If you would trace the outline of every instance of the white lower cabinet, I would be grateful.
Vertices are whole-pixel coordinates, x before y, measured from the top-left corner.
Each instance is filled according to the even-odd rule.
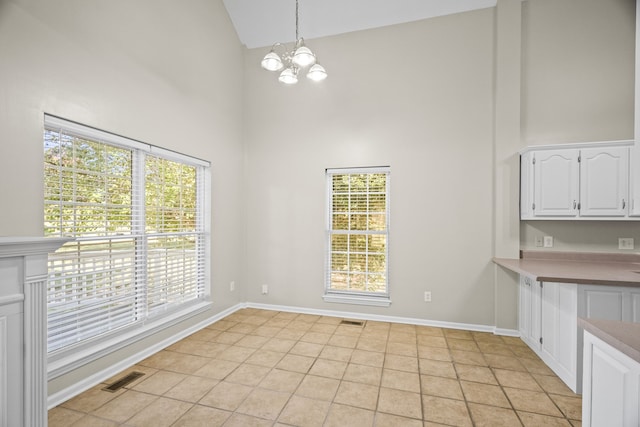
[[[581,317],[631,322],[636,323],[640,323],[640,288],[630,287],[600,286],[594,285],[581,285],[580,289],[579,310]]]
[[[574,391],[578,389],[580,380],[577,376],[577,309],[577,285],[570,284],[535,281],[532,277],[521,276],[520,285],[519,329],[521,337],[556,374]]]
[[[581,378],[577,374],[577,365],[578,361],[577,355],[577,285],[573,284],[544,282],[541,287],[541,346],[540,351],[542,360],[566,383],[575,391],[580,389]]]
[[[640,425],[640,364],[585,330],[584,335],[584,351],[583,355],[584,367],[584,373],[582,419],[582,426],[613,426],[636,427]]]
[[[640,323],[640,288],[548,282],[540,282],[521,274],[519,290],[519,331],[523,340],[575,393],[582,393],[582,367],[583,331],[577,322],[578,317],[616,320]]]
[[[530,277],[522,275],[520,279],[519,329],[521,337],[530,347],[537,351],[540,347],[540,339],[541,335],[540,330],[541,323],[540,322],[540,290],[539,283]]]

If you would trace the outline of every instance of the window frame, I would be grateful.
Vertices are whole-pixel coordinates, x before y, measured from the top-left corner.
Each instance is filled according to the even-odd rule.
[[[211,231],[211,166],[210,162],[107,132],[54,116],[45,113],[43,132],[47,129],[58,129],[66,133],[95,142],[126,149],[132,151],[132,163],[137,162],[132,175],[132,197],[143,198],[137,202],[144,206],[144,191],[136,193],[133,189],[135,185],[145,185],[145,178],[144,160],[145,156],[151,156],[196,167],[196,181],[198,185],[196,198],[201,224],[193,234],[200,239],[203,252],[203,284],[201,297],[167,309],[164,313],[152,312],[150,316],[130,324],[88,339],[48,353],[47,362],[49,379],[58,377],[88,363],[168,328],[198,314],[208,310],[212,307],[210,282],[211,274]],[[139,226],[132,223],[132,236],[139,234],[140,230],[134,234],[133,228]]]
[[[326,190],[326,209],[325,242],[326,255],[325,260],[325,272],[323,301],[328,302],[387,307],[391,304],[390,291],[389,245],[390,227],[390,196],[391,170],[390,166],[379,166],[373,167],[325,168]],[[336,233],[332,230],[333,207],[333,176],[338,175],[365,174],[381,174],[386,174],[385,191],[385,210],[386,218],[384,231],[364,231],[360,230],[356,233],[349,233],[350,229]],[[386,239],[385,252],[385,292],[370,292],[354,290],[336,289],[331,287],[332,259],[332,238],[333,234],[345,234],[348,236],[357,234],[372,235],[384,235]]]

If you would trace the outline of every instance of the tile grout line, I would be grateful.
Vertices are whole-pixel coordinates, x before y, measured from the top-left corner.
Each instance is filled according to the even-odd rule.
[[[268,343],[277,338],[278,334],[289,327],[293,323],[293,319],[302,316],[298,314],[286,324],[277,328],[279,332],[275,334],[267,336],[254,334],[259,329],[266,324],[277,317],[277,314],[270,317],[259,325],[255,325],[251,322],[243,321],[241,317],[237,320],[227,320],[227,322],[232,322],[236,324],[229,325],[218,334],[210,339],[202,340],[203,342],[226,345],[226,349],[222,350],[213,357],[203,356],[185,352],[178,351],[178,349],[168,349],[160,350],[178,354],[201,357],[217,361],[216,357],[228,348],[237,347],[254,350],[250,354],[231,371],[226,374],[222,379],[215,379],[216,385],[224,381],[241,367],[246,365],[257,366],[262,366],[269,369],[263,378],[254,386],[252,386],[252,391],[258,388],[267,376],[277,368],[277,363],[273,366],[265,366],[258,364],[254,365],[253,363],[247,362],[253,355],[263,349]],[[274,420],[269,420],[272,424],[276,423],[293,397],[300,388],[305,378],[312,375],[311,372],[314,366],[318,363],[319,359],[326,359],[321,357],[324,350],[329,346],[341,348],[348,348],[352,351],[348,359],[343,362],[347,364],[339,379],[337,377],[338,387],[331,400],[329,400],[329,408],[325,414],[322,424],[326,424],[328,420],[332,405],[338,403],[334,401],[340,386],[345,380],[346,370],[353,360],[354,353],[358,348],[358,344],[371,337],[364,336],[365,330],[365,325],[361,328],[353,347],[344,347],[337,345],[333,345],[329,344],[332,338],[336,336],[340,336],[338,326],[330,333],[325,333],[330,337],[322,343],[310,341],[303,341],[303,337],[310,332],[323,333],[325,332],[312,331],[313,327],[320,324],[321,317],[317,317],[312,321],[304,323],[309,323],[306,328],[299,330],[300,334],[296,339],[287,338],[294,343],[283,355],[294,354],[290,352],[298,343],[317,344],[321,346],[317,354],[313,357],[313,361],[302,375],[303,375],[300,381],[288,396],[287,400],[280,409]],[[563,419],[570,423],[572,422],[568,415],[572,412],[568,409],[566,414],[557,402],[551,396],[573,398],[573,396],[566,396],[563,394],[552,393],[552,389],[547,390],[541,381],[542,377],[547,376],[554,378],[558,377],[554,375],[550,375],[538,374],[538,377],[534,376],[528,365],[524,364],[524,372],[506,367],[500,368],[495,366],[491,366],[485,359],[485,355],[494,353],[485,353],[480,345],[479,337],[472,334],[469,341],[473,342],[476,346],[480,355],[485,362],[488,369],[499,388],[509,404],[511,409],[515,414],[519,422],[525,424],[514,404],[509,396],[506,392],[506,388],[510,389],[514,388],[518,390],[532,391],[526,388],[521,389],[517,387],[507,387],[500,382],[496,374],[497,369],[508,371],[523,372],[529,375],[540,388],[545,396],[550,400],[562,416],[558,419]],[[81,413],[88,416],[95,416],[96,418],[105,419],[91,414],[128,391],[135,391],[139,393],[144,393],[155,398],[144,407],[146,408],[161,398],[170,399],[190,404],[189,408],[182,416],[190,411],[194,407],[200,403],[206,394],[202,396],[195,402],[180,399],[171,397],[166,397],[165,394],[186,380],[189,376],[204,378],[209,378],[209,377],[198,375],[194,375],[194,372],[187,374],[183,372],[167,370],[166,368],[157,368],[139,363],[141,366],[145,366],[146,368],[155,370],[152,375],[147,378],[147,380],[151,378],[157,373],[162,371],[179,373],[187,376],[172,386],[163,395],[156,395],[142,391],[137,391],[132,388],[125,388],[125,391],[112,399],[103,403],[91,412],[78,411],[74,409],[66,408],[75,413]],[[386,364],[390,355],[395,353],[389,353],[390,348],[396,341],[392,334],[393,324],[386,322],[380,322],[388,325],[386,332],[386,337],[384,341],[384,348],[382,360],[382,365],[380,369],[380,376],[377,381],[377,390],[376,405],[373,411],[373,420],[376,421],[379,414],[382,414],[378,409],[380,405]],[[445,328],[438,328],[442,333],[446,346],[447,354],[456,376],[455,377],[463,397],[469,418],[474,425],[477,423],[474,419],[469,404],[473,402],[468,400],[467,396],[462,387],[462,383],[463,379],[461,378],[457,368],[458,364],[465,365],[467,363],[459,363],[455,361],[452,353],[451,342],[456,337],[447,338],[447,334],[445,334]],[[420,365],[419,336],[417,328],[414,325],[414,343],[416,355],[417,370],[419,390],[418,394],[420,398],[421,421],[426,423],[425,414],[422,373]],[[236,333],[243,336],[230,344],[224,344],[214,340],[224,332]],[[268,339],[258,347],[255,347],[246,343],[242,344],[237,343],[248,337],[260,337]],[[508,348],[510,353],[513,358],[521,362],[523,358],[529,360],[526,356],[521,356],[514,351],[514,344],[502,339],[501,343]],[[237,405],[234,411],[222,410],[231,414],[225,423],[235,414],[241,414],[236,411],[248,397],[250,393]],[[246,325],[243,327],[238,328],[238,330],[243,329],[243,332],[233,332],[229,330],[238,325]],[[525,413],[530,413],[542,416],[554,416],[537,412],[521,411]],[[131,387],[134,387],[145,381],[131,383]],[[126,425],[126,423],[136,415],[133,415],[120,425]],[[363,409],[358,406],[353,406],[349,403],[347,406],[354,408]],[[248,331],[248,325],[252,325],[254,328]],[[478,403],[476,404],[487,406],[487,404]],[[335,359],[327,358],[326,360],[332,361]],[[441,398],[450,399],[442,395]],[[344,336],[353,336],[346,333]],[[322,374],[318,376],[325,378]],[[399,329],[398,333],[403,332]],[[364,351],[373,351],[371,350],[361,350]],[[440,375],[432,373],[439,377]],[[402,351],[399,347],[398,351]],[[376,350],[372,352],[378,353]],[[397,390],[405,390],[399,388]],[[392,412],[388,414],[394,415]],[[325,377],[328,378],[333,378],[335,377]],[[219,410],[220,408],[213,407]],[[470,380],[475,383],[476,381]],[[500,355],[498,352],[496,355]],[[435,360],[440,360],[436,358]]]

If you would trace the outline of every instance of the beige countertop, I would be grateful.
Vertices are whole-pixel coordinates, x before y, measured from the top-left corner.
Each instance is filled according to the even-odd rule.
[[[640,286],[640,254],[596,253],[561,252],[529,251],[522,251],[520,259],[502,258],[493,258],[495,263],[514,272],[530,276],[538,281],[621,286]]]
[[[623,322],[610,320],[596,319],[587,319],[579,318],[579,325],[592,334],[631,358],[640,363],[640,324],[636,323]]]

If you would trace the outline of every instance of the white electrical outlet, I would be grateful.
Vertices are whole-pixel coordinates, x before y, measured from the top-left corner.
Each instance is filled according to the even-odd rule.
[[[630,250],[634,249],[634,239],[632,238],[619,238],[618,241],[618,248],[621,249],[625,249]]]
[[[230,283],[230,290],[232,293],[235,289],[235,283],[236,282],[232,281]]]
[[[538,247],[542,247],[543,245],[543,240],[542,236],[536,236],[535,239],[535,246]]]
[[[262,294],[268,294],[268,286],[267,284],[263,284],[262,287]]]
[[[424,301],[427,302],[431,302],[432,300],[431,292],[429,291],[425,291],[424,294]]]
[[[554,243],[554,241],[553,236],[544,236],[544,241],[543,245],[545,248],[549,248],[553,247]]]

